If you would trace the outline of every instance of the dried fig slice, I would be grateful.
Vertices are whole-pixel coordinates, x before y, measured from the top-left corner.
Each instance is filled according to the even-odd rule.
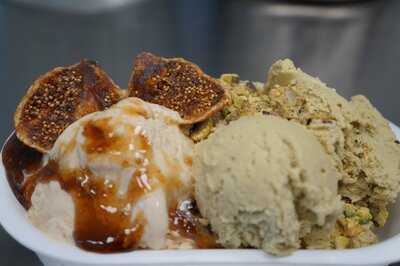
[[[143,52],[137,56],[129,82],[128,87],[128,96],[137,97],[149,102],[162,105],[178,112],[185,121],[186,124],[192,124],[204,120],[222,109],[228,102],[228,95],[226,91],[217,80],[207,75],[196,65],[183,59],[177,58],[170,59],[159,57],[147,52]]]
[[[18,106],[14,116],[14,121],[17,137],[27,145],[41,152],[47,153],[52,147],[57,138],[67,126],[86,114],[105,109],[121,99],[124,95],[124,91],[120,89],[100,67],[97,63],[89,60],[83,60],[79,63],[65,67],[58,67],[39,77],[28,90]]]

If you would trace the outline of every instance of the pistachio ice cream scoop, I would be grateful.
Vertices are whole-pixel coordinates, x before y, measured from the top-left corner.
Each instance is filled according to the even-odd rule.
[[[337,189],[339,176],[333,162],[315,136],[302,126],[278,117],[257,115],[241,118],[226,125],[217,126],[215,132],[195,147],[194,171],[195,181],[195,195],[200,211],[210,222],[212,228],[217,234],[219,243],[228,248],[251,247],[261,248],[267,252],[280,255],[288,254],[300,247],[300,238],[308,234],[315,228],[331,228],[342,208]]]

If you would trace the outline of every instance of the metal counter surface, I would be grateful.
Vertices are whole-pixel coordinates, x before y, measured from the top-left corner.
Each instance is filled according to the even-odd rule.
[[[224,72],[237,73],[244,79],[265,81],[267,70],[274,61],[280,58],[290,58],[306,72],[318,77],[346,97],[357,94],[365,94],[384,115],[396,124],[400,124],[400,112],[399,106],[400,89],[397,83],[400,73],[400,48],[400,1],[365,1],[349,3],[319,5],[314,3],[303,4],[298,1],[256,1],[252,0],[220,1],[194,1],[176,0],[172,1],[134,0],[115,1],[115,5],[100,1],[103,6],[76,6],[72,0],[70,4],[46,6],[46,4],[36,5],[31,0],[9,0],[0,3],[0,86],[3,94],[0,98],[0,139],[2,143],[12,130],[12,116],[18,102],[35,78],[56,66],[72,64],[83,58],[96,59],[121,87],[126,87],[133,59],[141,51],[145,50],[164,56],[179,56],[194,61],[209,74],[217,76]],[[0,265],[41,265],[35,255],[18,244],[0,228]]]

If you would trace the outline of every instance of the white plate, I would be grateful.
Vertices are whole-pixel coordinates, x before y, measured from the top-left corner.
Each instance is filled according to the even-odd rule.
[[[14,196],[8,183],[2,163],[0,163],[0,223],[9,234],[24,246],[34,251],[45,265],[69,266],[94,265],[109,265],[113,266],[120,265],[158,265],[162,266],[173,265],[260,265],[338,265],[383,265],[400,260],[400,222],[400,201],[392,206],[391,215],[385,228],[379,232],[381,241],[377,244],[362,248],[347,250],[301,250],[288,257],[275,257],[258,250],[230,250],[226,249],[214,250],[174,250],[154,251],[150,250],[104,255],[87,252],[76,247],[52,240],[39,231],[27,220],[25,211]],[[390,124],[398,139],[400,139],[400,127]]]

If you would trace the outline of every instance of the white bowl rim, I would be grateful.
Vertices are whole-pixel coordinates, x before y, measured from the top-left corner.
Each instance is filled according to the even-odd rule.
[[[400,259],[400,253],[397,249],[400,245],[400,233],[388,239],[367,247],[347,250],[301,250],[294,252],[291,256],[278,257],[267,254],[260,250],[242,249],[177,250],[142,250],[123,253],[107,254],[100,254],[88,252],[71,245],[60,242],[49,238],[29,223],[28,219],[21,219],[21,212],[26,212],[16,199],[8,183],[2,162],[0,162],[0,223],[7,232],[16,240],[24,246],[41,255],[63,262],[102,265],[117,265],[152,264],[152,263],[163,264],[198,263],[196,264],[219,263],[277,263],[300,264],[351,264],[355,265],[370,264],[382,264],[394,262]],[[400,140],[400,128],[390,122],[391,128]],[[17,204],[18,208],[8,208]]]

